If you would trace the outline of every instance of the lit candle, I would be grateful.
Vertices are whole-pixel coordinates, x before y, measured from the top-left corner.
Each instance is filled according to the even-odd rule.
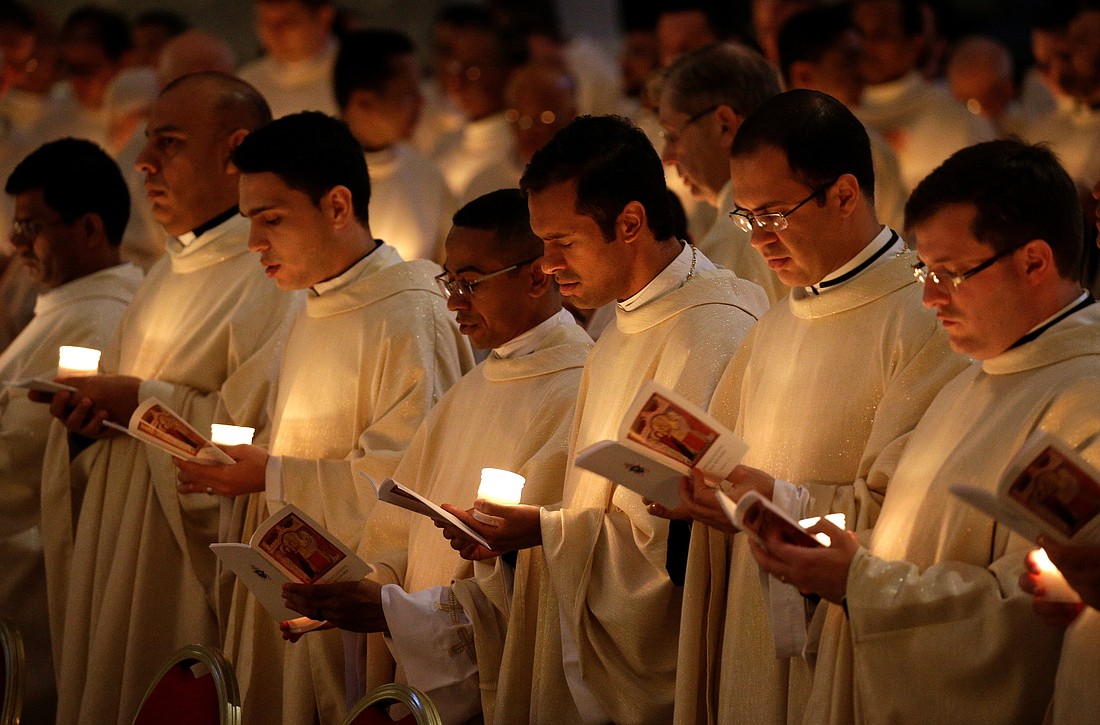
[[[98,371],[101,352],[94,349],[72,346],[60,346],[59,354],[58,377],[74,377],[95,375]]]
[[[477,494],[477,498],[501,505],[517,505],[520,501],[525,478],[513,472],[492,468],[482,468],[481,479]],[[473,516],[484,523],[499,525],[501,522],[499,518],[486,515],[474,510]]]
[[[824,518],[839,528],[846,529],[846,518],[844,513],[832,513],[825,515]],[[831,545],[831,539],[826,533],[816,533],[812,535],[822,544],[827,547]],[[811,517],[799,521],[800,525],[805,528],[809,528],[818,522],[821,517]]]
[[[1057,567],[1052,563],[1044,549],[1040,548],[1030,552],[1029,556],[1032,563],[1039,568],[1038,579],[1045,592],[1043,598],[1050,601],[1072,603],[1080,602],[1080,597],[1077,593],[1069,584]]]
[[[224,445],[248,445],[252,443],[254,433],[254,429],[250,427],[216,424],[211,424],[211,439],[214,443]]]

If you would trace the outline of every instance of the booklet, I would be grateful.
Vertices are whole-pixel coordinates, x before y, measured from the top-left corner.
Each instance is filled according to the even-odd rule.
[[[313,519],[293,505],[287,505],[264,521],[257,529],[248,543],[214,543],[209,547],[227,567],[232,570],[277,622],[292,620],[295,632],[307,631],[321,624],[283,606],[282,587],[285,583],[322,583],[359,581],[372,571],[371,567]],[[315,626],[302,626],[311,622]]]
[[[106,426],[127,434],[183,460],[200,463],[213,464],[217,463],[231,465],[236,461],[192,427],[181,417],[161,402],[155,398],[149,398],[141,403],[136,409],[126,427],[107,421]]]
[[[77,392],[77,388],[51,380],[36,377],[32,377],[16,381],[6,381],[0,382],[0,385],[7,387],[13,387],[47,393],[68,392]]]
[[[1060,543],[1081,542],[1100,543],[1100,473],[1088,463],[1068,444],[1041,431],[1036,431],[1024,444],[1011,461],[995,492],[958,483],[948,488],[952,493],[1029,540],[1035,541],[1041,533]]]
[[[369,481],[379,500],[404,508],[415,513],[421,514],[441,523],[451,525],[461,530],[465,535],[488,549],[492,548],[486,540],[466,524],[456,517],[439,506],[391,478],[387,478],[379,488],[365,472],[359,471],[361,475]]]
[[[759,543],[763,544],[769,532],[778,530],[783,541],[800,546],[813,547],[828,546],[831,542],[825,533],[814,534],[808,532],[805,528],[767,498],[754,491],[745,493],[736,504],[723,492],[719,491],[717,495],[720,506],[732,523]]]
[[[724,479],[742,459],[748,448],[745,443],[698,406],[670,390],[652,381],[647,381],[638,392],[621,425],[617,440],[599,441],[577,452],[575,465],[605,477],[671,509],[682,504],[679,494],[679,478],[691,475],[691,469],[698,468],[711,478]]]

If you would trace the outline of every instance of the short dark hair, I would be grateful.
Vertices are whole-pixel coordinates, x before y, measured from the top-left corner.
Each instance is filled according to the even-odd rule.
[[[337,186],[344,186],[350,190],[356,218],[364,224],[368,223],[368,208],[370,197],[370,182],[366,163],[360,146],[344,123],[321,112],[307,111],[279,118],[247,135],[233,153],[233,163],[241,173],[275,173],[288,186],[304,193],[317,205],[327,191]]]
[[[88,5],[76,9],[67,18],[62,29],[62,40],[79,40],[93,43],[101,47],[110,61],[116,62],[134,46],[128,22],[124,16],[119,13],[96,6]]]
[[[853,5],[893,2],[898,6],[898,20],[905,37],[912,38],[925,32],[924,17],[921,0],[854,0]]]
[[[756,51],[739,44],[716,42],[685,53],[675,60],[666,70],[662,82],[662,91],[670,91],[677,111],[692,115],[717,104],[728,105],[739,115],[748,116],[765,101],[781,91],[775,67]]]
[[[134,26],[155,26],[163,29],[169,38],[173,38],[188,30],[191,26],[183,16],[173,11],[161,9],[156,9],[140,13],[134,20]]]
[[[563,128],[541,149],[534,154],[520,181],[520,188],[527,194],[536,193],[559,183],[576,181],[576,212],[594,218],[607,241],[615,237],[616,220],[627,203],[637,200],[645,209],[649,229],[659,241],[672,237],[673,227],[663,167],[660,158],[645,134],[626,119],[618,116],[580,116]]]
[[[0,0],[0,27],[10,28],[27,33],[34,33],[38,29],[34,14],[26,5],[18,0]]]
[[[790,168],[800,182],[811,188],[822,187],[845,173],[854,175],[864,196],[871,202],[874,198],[874,172],[869,137],[863,125],[844,104],[829,95],[814,90],[796,89],[779,94],[766,101],[741,124],[730,149],[732,158],[747,155],[767,146],[776,147],[785,153]]]
[[[517,188],[498,190],[479,196],[462,207],[452,216],[452,224],[457,227],[493,232],[495,245],[498,251],[515,256],[514,262],[542,254],[543,242],[533,231],[530,225],[529,207],[525,195]]]
[[[1052,250],[1057,269],[1063,278],[1081,281],[1083,272],[1084,238],[1083,217],[1076,186],[1055,155],[1045,146],[1028,144],[1015,138],[981,143],[958,151],[921,181],[913,191],[905,207],[906,227],[910,229],[928,219],[948,205],[973,204],[977,211],[972,230],[974,237],[999,252],[1007,252],[1035,239],[1045,240]]]
[[[394,60],[398,57],[415,54],[415,46],[407,36],[400,32],[388,30],[360,30],[347,34],[342,40],[333,71],[333,87],[338,106],[342,109],[346,108],[354,91],[361,90],[381,92],[386,84],[395,74]]]
[[[98,215],[102,220],[108,241],[113,246],[120,245],[129,218],[131,205],[128,187],[116,162],[96,144],[84,139],[65,138],[44,144],[20,161],[7,179],[4,191],[11,196],[41,190],[45,203],[65,221],[70,223],[89,213]]]
[[[790,66],[796,62],[819,63],[827,51],[834,47],[845,32],[853,28],[850,7],[845,5],[815,7],[793,14],[781,27],[777,40],[780,69],[785,81],[790,82]]]

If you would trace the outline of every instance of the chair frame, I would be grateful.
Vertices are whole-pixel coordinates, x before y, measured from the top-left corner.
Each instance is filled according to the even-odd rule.
[[[0,725],[19,725],[21,719],[25,689],[26,672],[25,667],[25,653],[22,637],[17,626],[8,618],[0,618],[0,648],[2,648],[5,668],[3,704],[0,710]]]
[[[443,725],[442,719],[436,707],[426,694],[414,687],[399,683],[390,683],[379,686],[359,700],[345,718],[344,725],[349,725],[365,710],[379,703],[388,702],[403,704],[411,710],[418,725]]]
[[[146,690],[142,702],[131,723],[135,723],[142,708],[164,676],[173,668],[187,661],[202,662],[209,670],[210,675],[214,681],[221,709],[220,720],[221,725],[241,725],[241,701],[238,683],[232,667],[221,652],[215,648],[199,644],[186,645],[176,652],[161,668]]]

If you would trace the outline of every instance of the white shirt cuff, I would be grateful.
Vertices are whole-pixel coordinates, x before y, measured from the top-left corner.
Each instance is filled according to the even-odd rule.
[[[270,506],[277,502],[282,504],[286,503],[285,498],[285,494],[282,477],[282,465],[280,456],[269,455],[267,461],[265,469],[265,496]],[[276,508],[282,508],[281,505]]]

